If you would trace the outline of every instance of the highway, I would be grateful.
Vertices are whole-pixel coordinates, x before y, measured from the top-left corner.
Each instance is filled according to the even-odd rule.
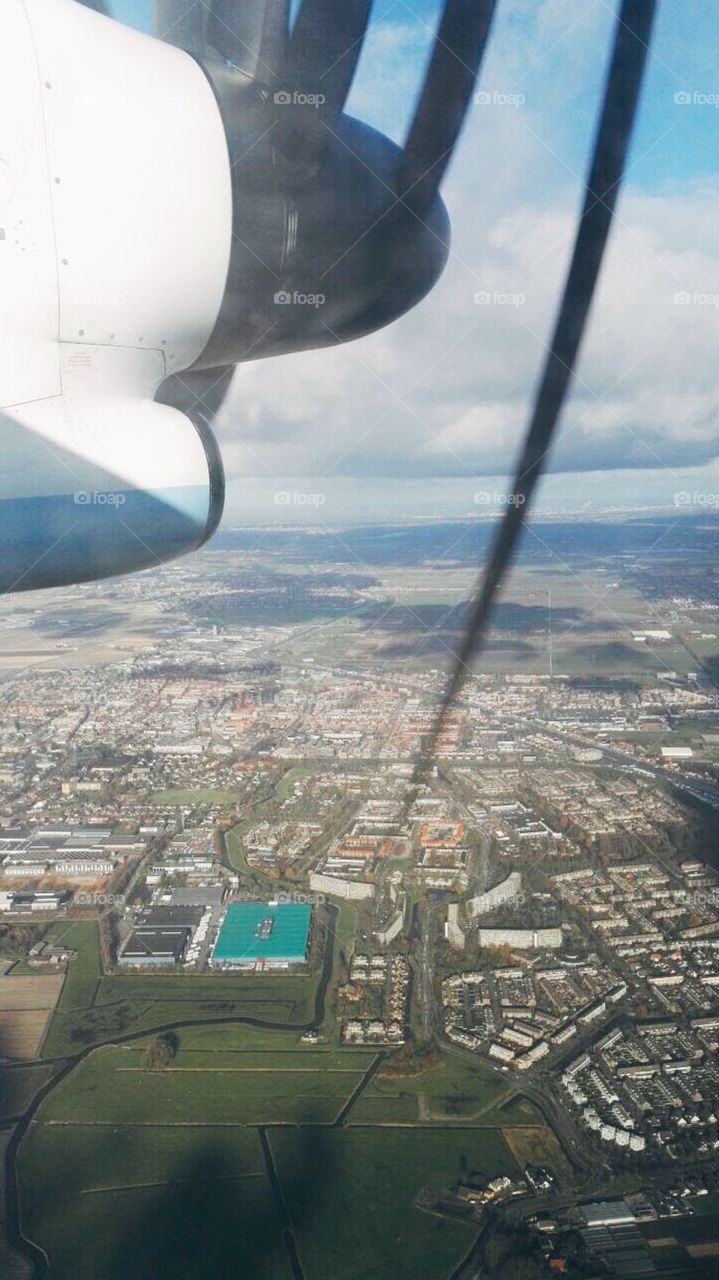
[[[532,728],[555,738],[566,745],[582,749],[595,748],[602,751],[604,760],[618,767],[635,771],[639,770],[651,775],[665,784],[692,796],[719,811],[719,787],[705,780],[695,778],[632,754],[591,738],[587,738],[578,733],[567,733],[540,722],[534,722]]]

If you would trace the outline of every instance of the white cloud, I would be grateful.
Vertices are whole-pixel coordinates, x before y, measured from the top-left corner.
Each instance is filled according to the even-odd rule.
[[[515,38],[494,41],[481,84],[508,92],[527,91],[524,106],[477,106],[471,115],[447,189],[453,224],[453,253],[444,276],[430,297],[393,327],[347,347],[260,362],[239,370],[219,428],[230,477],[467,476],[507,472],[525,425],[569,260],[581,194],[580,167],[567,140],[580,121],[587,151],[603,61],[596,57],[597,41],[609,38],[608,7],[589,3],[574,26],[567,23],[567,4],[554,0],[541,5],[515,0],[506,19]],[[701,466],[719,454],[717,424],[719,311],[705,296],[719,293],[719,230],[716,217],[717,184],[708,182],[635,190],[630,183],[622,196],[571,403],[566,408],[553,467],[572,471]],[[388,103],[387,83],[392,83],[401,116],[416,83],[418,36],[399,3],[391,23],[373,33],[367,57],[373,70],[354,95],[354,111],[375,123]],[[476,293],[490,294],[491,302],[474,302]],[[688,303],[674,301],[683,292],[692,298]]]

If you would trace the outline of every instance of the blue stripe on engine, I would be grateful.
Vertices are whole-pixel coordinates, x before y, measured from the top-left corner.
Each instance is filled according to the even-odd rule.
[[[131,490],[82,491],[73,494],[0,500],[0,592],[28,590],[96,579],[149,567],[201,545],[208,534],[209,492],[207,484],[147,491]]]

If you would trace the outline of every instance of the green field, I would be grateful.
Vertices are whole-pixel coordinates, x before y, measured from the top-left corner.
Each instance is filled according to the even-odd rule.
[[[23,1114],[30,1104],[34,1095],[50,1077],[53,1071],[53,1067],[36,1064],[25,1064],[15,1067],[0,1067],[0,1121]]]
[[[357,908],[352,902],[339,899],[334,902],[337,914],[332,917],[334,921],[334,936],[333,967],[330,984],[330,990],[335,991],[341,978],[343,965],[341,957],[343,952],[348,962],[355,950],[355,940],[357,929]],[[324,1024],[326,1033],[329,1034],[329,1019],[326,1015]],[[336,1034],[340,1034],[336,1020],[331,1020]]]
[[[278,1218],[266,1176],[257,1132],[250,1129],[135,1128],[59,1127],[34,1125],[23,1144],[18,1165],[22,1189],[22,1220],[25,1233],[42,1241],[52,1260],[48,1280],[151,1280],[174,1276],[186,1280],[218,1280],[222,1277],[292,1280]]]
[[[60,944],[74,950],[77,954],[70,962],[58,1005],[58,1011],[66,1012],[74,1008],[87,1006],[92,1000],[101,972],[99,948],[98,926],[95,920],[79,920],[67,923],[58,923],[51,926],[46,936],[46,941],[55,944]]]
[[[215,1009],[216,1014],[222,1012],[222,1005],[247,1006],[248,1013],[252,1012],[252,1005],[293,1009],[295,1016],[286,1020],[300,1021],[308,993],[312,993],[315,984],[304,975],[270,974],[263,975],[207,974],[182,974],[173,972],[165,975],[115,973],[103,977],[98,991],[96,1003],[100,1005],[123,1001],[178,1003],[185,1005],[202,1005]]]
[[[480,1125],[500,1125],[508,1121],[499,1109],[502,1099],[513,1090],[505,1079],[478,1064],[471,1063],[458,1056],[445,1055],[441,1064],[414,1076],[375,1075],[352,1110],[349,1123],[355,1125],[388,1121],[421,1121],[428,1124],[446,1124],[450,1122],[476,1123]]]
[[[61,994],[42,1047],[42,1057],[52,1057],[75,1051],[79,1046],[73,1043],[70,1037],[71,1030],[93,1002],[101,974],[98,929],[97,922],[89,920],[79,920],[67,923],[57,923],[51,926],[46,936],[48,942],[65,945],[75,950],[77,954],[69,963]]]
[[[43,1124],[120,1124],[213,1125],[252,1125],[278,1123],[331,1123],[361,1079],[367,1058],[358,1060],[347,1054],[341,1065],[324,1063],[321,1054],[299,1048],[270,1056],[273,1060],[264,1062],[265,1055],[215,1051],[207,1052],[181,1049],[171,1067],[161,1072],[146,1069],[141,1046],[104,1046],[95,1050],[55,1089],[40,1113]]]
[[[297,1033],[226,1024],[178,1030],[179,1048],[167,1070],[149,1070],[143,1057],[148,1040],[96,1048],[49,1094],[37,1112],[20,1148],[19,1173],[22,1216],[25,1232],[50,1253],[50,1280],[153,1280],[176,1275],[182,1280],[230,1277],[240,1280],[292,1280],[260,1140],[265,1132],[307,1280],[354,1280],[392,1275],[393,1280],[444,1280],[473,1243],[474,1228],[418,1210],[413,1203],[422,1186],[452,1184],[464,1169],[491,1177],[517,1168],[498,1124],[496,1107],[507,1082],[450,1056],[418,1077],[373,1080],[366,1091],[383,1113],[359,1125],[363,1097],[349,1114],[353,1127],[335,1127],[338,1116],[376,1058],[373,1050],[301,1045]],[[483,1112],[475,1122],[457,1124],[456,1101]],[[417,1124],[420,1096],[437,1114]]]
[[[242,838],[246,832],[253,824],[248,820],[244,819],[243,821],[225,832],[225,847],[230,863],[236,870],[246,872],[251,875],[260,875],[254,869],[248,867]]]
[[[316,979],[308,975],[242,975],[132,974],[117,973],[101,976],[96,923],[87,920],[54,927],[53,936],[78,950],[78,955],[71,961],[59,1003],[43,1047],[43,1057],[63,1056],[126,1034],[178,1022],[244,1017],[282,1024],[304,1023],[312,1019]]]
[[[471,1226],[424,1212],[414,1206],[415,1198],[424,1185],[449,1185],[457,1181],[463,1169],[479,1171],[487,1177],[516,1171],[515,1163],[499,1132],[492,1129],[464,1130],[460,1133],[403,1128],[272,1130],[269,1137],[289,1215],[295,1231],[306,1280],[368,1280],[385,1280],[445,1280],[472,1245],[475,1232]]]
[[[239,799],[237,792],[219,788],[199,788],[175,788],[154,792],[149,798],[149,803],[157,805],[219,805],[233,807],[237,806]]]

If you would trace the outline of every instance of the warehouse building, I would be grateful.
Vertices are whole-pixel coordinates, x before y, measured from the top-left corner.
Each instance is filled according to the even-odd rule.
[[[182,960],[204,913],[202,906],[189,906],[171,905],[149,907],[138,912],[135,918],[134,928],[123,948],[118,960],[121,967],[148,966],[152,967],[174,965]]]
[[[196,929],[204,913],[203,905],[173,904],[167,905],[159,905],[148,907],[137,913],[135,927],[137,932],[148,930],[167,929],[186,929],[192,932]]]
[[[190,933],[187,929],[159,929],[154,931],[148,930],[131,934],[118,960],[119,966],[130,967],[146,966],[155,967],[174,966],[182,960],[188,944]]]
[[[304,903],[230,902],[222,920],[210,962],[214,969],[242,969],[260,972],[295,969],[306,962],[309,945],[311,918],[311,905]]]

